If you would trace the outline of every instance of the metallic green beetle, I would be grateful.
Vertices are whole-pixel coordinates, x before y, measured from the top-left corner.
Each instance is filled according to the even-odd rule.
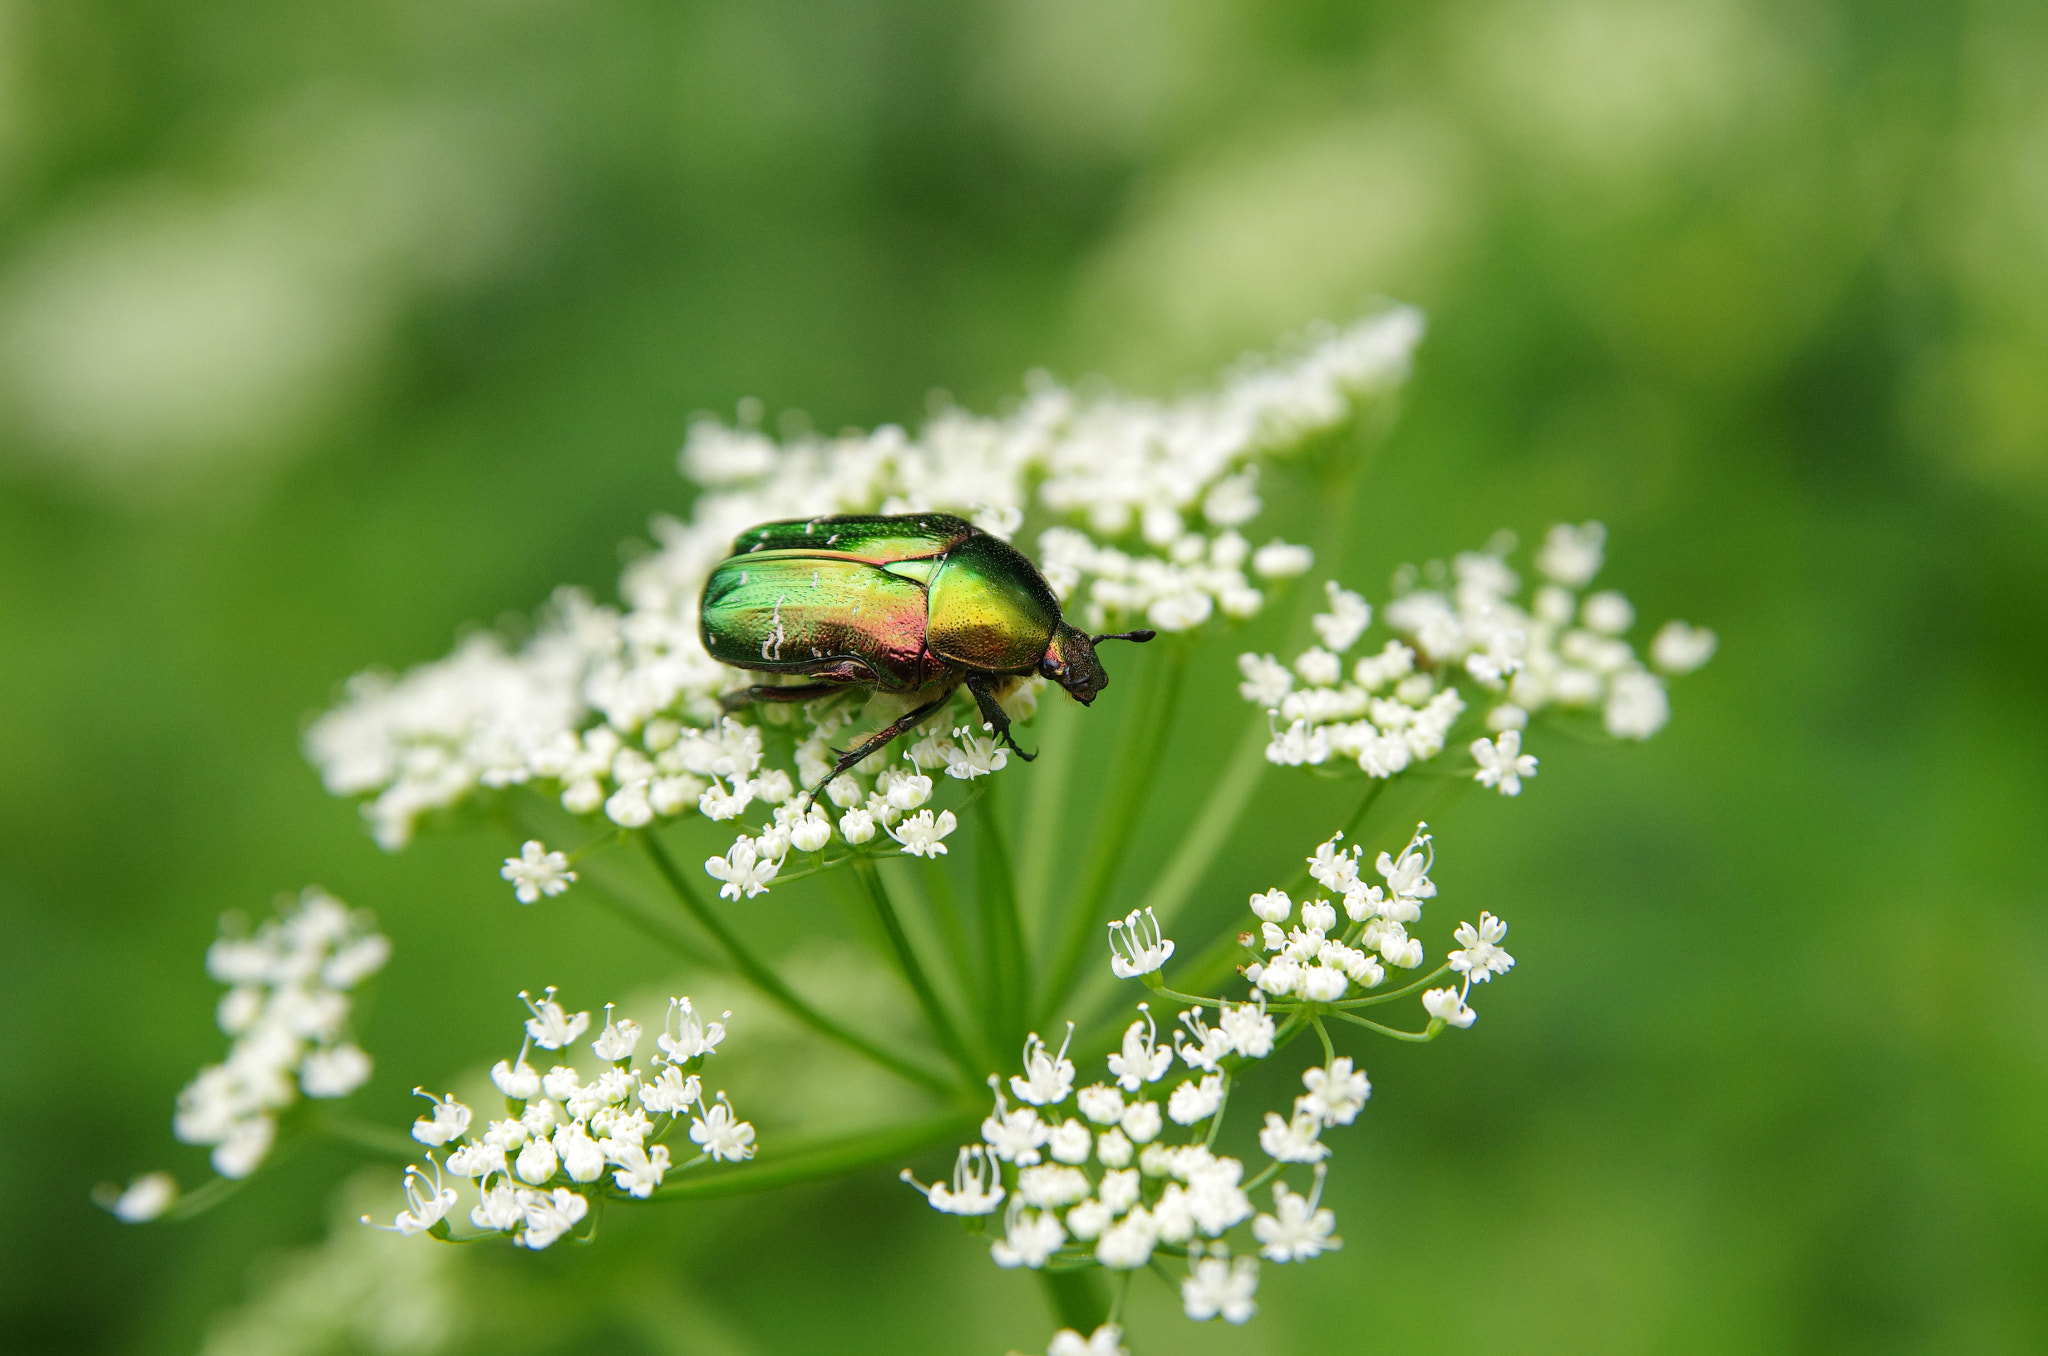
[[[1094,649],[1102,639],[1152,640],[1149,630],[1091,637],[1064,622],[1054,593],[1030,560],[1006,542],[951,514],[932,512],[892,516],[840,516],[772,522],[744,531],[707,581],[700,604],[700,629],[706,651],[724,663],[751,670],[810,677],[804,685],[757,685],[726,699],[729,708],[755,701],[806,701],[856,686],[918,698],[907,713],[843,753],[821,786],[939,710],[964,683],[985,720],[1020,756],[995,688],[1006,678],[1042,673],[1086,705],[1109,682]]]

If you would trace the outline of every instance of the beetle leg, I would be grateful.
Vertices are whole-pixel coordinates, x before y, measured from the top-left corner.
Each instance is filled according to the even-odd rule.
[[[800,685],[755,685],[726,695],[721,698],[721,707],[727,714],[757,702],[805,702],[841,693],[847,690],[848,683],[820,682]]]
[[[933,700],[909,711],[890,724],[874,732],[854,747],[840,754],[832,771],[815,786],[805,790],[804,795],[812,799],[837,777],[921,722],[951,700],[953,689],[949,688]]]
[[[1011,732],[1011,721],[996,699],[984,675],[971,671],[965,678],[965,684],[975,699],[984,721],[993,728],[998,738],[1026,762],[1035,760],[1036,755],[1024,751],[1015,742]]]

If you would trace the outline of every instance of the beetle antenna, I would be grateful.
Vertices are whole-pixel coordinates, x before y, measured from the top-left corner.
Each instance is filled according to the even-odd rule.
[[[1099,644],[1103,641],[1112,639],[1143,643],[1156,639],[1157,632],[1150,629],[1142,629],[1127,632],[1103,634],[1090,637],[1092,643]]]

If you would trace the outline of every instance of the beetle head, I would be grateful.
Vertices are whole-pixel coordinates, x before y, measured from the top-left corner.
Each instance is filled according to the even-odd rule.
[[[1040,666],[1040,672],[1049,679],[1061,685],[1078,701],[1088,705],[1110,681],[1096,654],[1095,645],[1106,639],[1120,639],[1140,642],[1153,640],[1155,633],[1148,630],[1102,635],[1092,637],[1063,622],[1057,627]]]

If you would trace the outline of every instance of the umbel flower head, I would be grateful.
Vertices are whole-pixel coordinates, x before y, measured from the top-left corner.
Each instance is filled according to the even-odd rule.
[[[631,842],[735,973],[806,1030],[954,1107],[988,1087],[978,1135],[954,1151],[950,1179],[905,1182],[982,1242],[997,1268],[1050,1275],[1088,1268],[1165,1276],[1193,1321],[1253,1319],[1262,1266],[1304,1264],[1344,1246],[1323,1190],[1373,1092],[1360,1053],[1338,1045],[1360,1033],[1418,1043],[1473,1026],[1472,990],[1512,971],[1505,923],[1486,910],[1446,938],[1438,923],[1438,830],[1389,831],[1369,817],[1386,782],[1448,759],[1453,783],[1510,798],[1552,781],[1545,730],[1646,739],[1669,719],[1668,681],[1711,657],[1713,633],[1671,622],[1638,654],[1633,606],[1595,583],[1607,545],[1599,524],[1557,525],[1525,566],[1510,540],[1399,572],[1383,599],[1326,579],[1302,599],[1315,642],[1289,659],[1247,652],[1236,660],[1249,731],[1179,853],[1145,891],[1121,900],[1135,806],[1152,788],[1173,702],[1131,702],[1123,719],[1160,722],[1115,741],[1092,864],[1072,890],[1031,892],[1011,863],[1042,859],[1052,844],[1006,845],[1007,817],[986,779],[1018,777],[1030,755],[999,727],[1032,718],[1047,680],[998,674],[972,692],[936,685],[937,698],[723,667],[700,644],[699,598],[740,537],[764,522],[824,529],[833,515],[953,513],[1026,552],[1074,628],[1193,633],[1247,620],[1316,563],[1310,548],[1257,531],[1262,475],[1404,378],[1421,319],[1396,309],[1173,403],[1078,395],[1045,381],[1000,419],[945,410],[923,429],[767,438],[752,415],[692,428],[681,467],[697,488],[687,520],[661,520],[609,606],[562,590],[523,641],[474,636],[448,658],[399,676],[360,675],[305,741],[330,790],[358,799],[380,844],[400,848],[428,815],[477,797],[513,824],[566,811],[591,837],[571,853],[519,832],[497,870],[523,904],[560,897],[582,872],[599,875],[573,895],[640,908],[607,890],[601,850]],[[545,1247],[593,1233],[600,1204],[696,1193],[670,1184],[685,1169],[716,1170],[721,1193],[807,1170],[805,1162],[755,1168],[756,1129],[703,1080],[727,1024],[676,998],[661,1023],[567,1009],[552,989],[529,996],[519,1050],[489,1070],[506,1115],[431,1091],[411,1133],[430,1152],[408,1174],[393,1230]],[[923,1041],[884,1039],[807,998],[756,939],[801,918],[762,897],[837,869],[923,1021]],[[1188,895],[1243,808],[1243,772],[1262,744],[1268,762],[1306,768],[1356,806],[1220,936],[1200,937]],[[1122,1350],[1121,1307],[1054,1335],[1056,1356],[1109,1356]],[[892,1126],[825,1146],[809,1163],[870,1162],[934,1131]],[[1109,1013],[1095,995],[1105,923],[1112,976],[1142,982],[1147,1001]],[[1150,649],[1140,680],[1170,685],[1198,648],[1185,641]],[[932,929],[906,923],[891,896],[906,881],[927,881]],[[138,1216],[173,1199],[145,1179],[108,1202]],[[761,634],[764,661],[797,640],[777,600]],[[1278,1081],[1244,1072],[1310,1050]],[[1019,1050],[1017,1068],[992,1075],[984,1051]],[[1317,438],[1335,472],[1355,448]],[[844,749],[873,754],[840,774]]]
[[[411,1130],[416,1141],[445,1150],[445,1159],[406,1169],[407,1207],[387,1227],[406,1235],[426,1233],[448,1240],[462,1200],[470,1200],[468,1237],[502,1234],[526,1249],[543,1249],[580,1228],[596,1198],[646,1200],[674,1173],[706,1163],[746,1161],[754,1155],[755,1127],[737,1116],[723,1091],[705,1098],[699,1070],[725,1037],[725,1022],[703,1023],[688,998],[672,998],[655,1057],[646,1070],[632,1063],[644,1035],[639,1024],[606,1011],[606,1022],[587,1047],[600,1066],[588,1073],[570,1063],[572,1048],[591,1028],[591,1013],[566,1011],[550,986],[539,1000],[520,994],[529,1015],[518,1057],[494,1065],[491,1080],[506,1097],[504,1118],[488,1119],[454,1097],[420,1091],[430,1105]],[[698,1149],[681,1163],[667,1142],[679,1128]],[[535,1047],[559,1061],[541,1074],[526,1059]]]
[[[934,775],[969,782],[1012,766],[977,714],[915,744],[909,778],[879,768],[841,775],[826,791],[839,816],[795,800],[797,788],[817,785],[831,764],[827,752],[859,703],[813,703],[801,710],[792,762],[773,765],[754,716],[726,712],[721,699],[746,681],[707,656],[698,640],[698,594],[737,534],[765,520],[941,508],[967,515],[983,530],[1008,539],[1030,511],[1051,520],[1033,544],[1038,565],[1074,625],[1102,631],[1113,617],[1161,631],[1189,631],[1214,618],[1246,618],[1264,606],[1266,584],[1310,569],[1312,553],[1276,539],[1257,547],[1240,532],[1259,514],[1258,464],[1349,418],[1356,404],[1403,381],[1422,324],[1416,311],[1397,309],[1319,340],[1291,360],[1244,367],[1217,391],[1171,403],[1079,395],[1041,381],[1011,415],[985,419],[948,409],[914,438],[895,426],[831,439],[806,435],[778,444],[750,427],[694,426],[680,462],[702,490],[689,521],[657,521],[658,548],[626,571],[618,609],[563,590],[519,649],[479,634],[448,658],[397,677],[366,673],[351,681],[345,700],[311,726],[305,747],[332,792],[358,797],[380,843],[402,847],[423,815],[484,791],[520,786],[541,788],[571,812],[633,830],[689,814],[726,822],[765,812],[774,822],[745,830],[705,865],[729,900],[754,899],[772,886],[789,852],[872,845],[885,833],[904,854],[939,857],[957,824],[952,812],[921,809]],[[574,878],[565,856],[534,842],[504,866],[523,903],[558,893]],[[1043,680],[1030,679],[1001,694],[1014,719],[1027,716]]]

